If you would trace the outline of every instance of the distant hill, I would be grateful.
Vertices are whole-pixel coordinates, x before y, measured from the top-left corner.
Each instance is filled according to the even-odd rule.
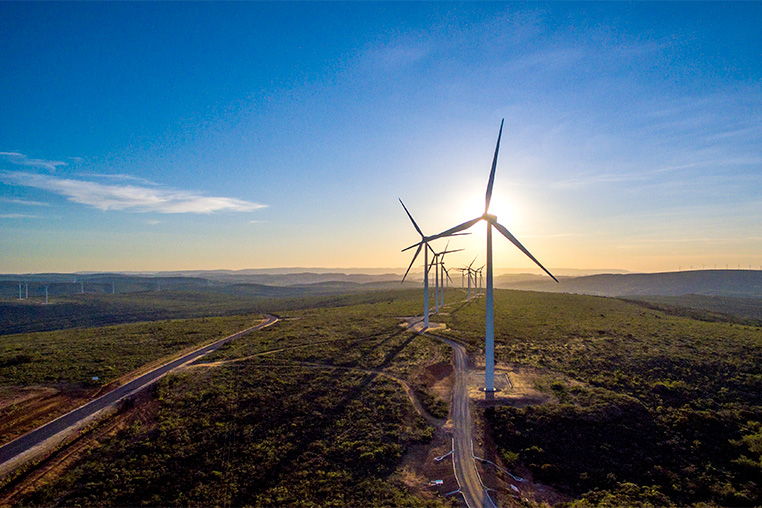
[[[496,287],[514,289],[554,292],[577,293],[604,296],[670,296],[693,295],[762,298],[762,270],[698,270],[694,271],[670,272],[646,274],[602,274],[579,277],[560,278],[558,284],[547,277],[542,278],[531,274],[503,276],[497,277],[495,283]]]

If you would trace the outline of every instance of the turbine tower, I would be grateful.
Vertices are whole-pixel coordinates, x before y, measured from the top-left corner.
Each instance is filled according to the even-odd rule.
[[[442,264],[442,269],[444,273],[443,277],[443,284],[446,284],[447,287],[449,287],[449,282],[452,282],[454,283],[449,273],[444,264],[443,262]],[[442,308],[444,305],[444,290],[442,293]],[[444,279],[445,275],[446,276],[446,280]],[[450,281],[448,282],[445,281],[448,280]]]
[[[477,258],[475,257],[470,264],[462,268],[460,268],[461,272],[466,274],[468,283],[467,288],[467,302],[472,299],[471,293],[472,283],[472,271],[471,267]]]
[[[493,227],[504,236],[543,270],[554,280],[559,282],[506,228],[497,222],[497,218],[489,213],[489,207],[491,199],[498,155],[504,120],[501,123],[486,191],[484,212],[481,216],[458,225],[430,238],[432,240],[457,234],[470,228],[483,219],[487,224],[487,255],[485,336],[485,392],[494,392],[494,316],[493,283],[492,234]]]

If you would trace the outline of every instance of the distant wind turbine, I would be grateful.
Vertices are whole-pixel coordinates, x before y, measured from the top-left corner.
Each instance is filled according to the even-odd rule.
[[[464,249],[448,250],[449,244],[449,240],[445,247],[445,250],[438,253],[434,252],[434,258],[432,263],[435,267],[435,312],[439,312],[440,307],[444,307],[444,276],[445,272],[444,267],[444,254],[462,251]]]
[[[431,266],[428,262],[428,255],[429,249],[433,254],[437,254],[429,244],[431,237],[425,236],[400,198],[398,198],[405,211],[412,223],[414,227],[421,237],[421,241],[402,250],[404,252],[417,246],[417,248],[408,268],[405,273],[401,282],[405,280],[407,275],[422,249],[424,250],[424,328],[429,328],[429,283],[428,285],[429,271]],[[456,233],[452,235],[447,235],[441,234],[436,237],[440,238],[447,236],[460,236]]]
[[[462,268],[460,268],[461,272],[466,274],[468,283],[467,288],[467,301],[470,301],[472,298],[471,292],[472,284],[472,265],[476,260],[476,256],[470,264]]]
[[[485,199],[485,210],[481,216],[458,225],[430,238],[430,241],[435,239],[454,235],[470,228],[483,219],[487,224],[487,272],[485,334],[485,391],[490,392],[495,391],[494,384],[494,316],[492,238],[492,227],[496,229],[543,270],[554,280],[558,281],[505,227],[498,223],[495,216],[489,214],[489,210],[501,137],[504,122],[503,118],[500,128],[493,159]]]
[[[44,286],[45,292],[45,304],[48,304],[48,292],[49,286],[47,285]]]

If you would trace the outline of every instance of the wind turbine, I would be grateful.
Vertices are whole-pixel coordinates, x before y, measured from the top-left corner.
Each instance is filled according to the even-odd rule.
[[[474,270],[474,278],[476,289],[476,293],[477,297],[481,295],[483,290],[483,279],[482,272],[484,265],[479,268]]]
[[[501,123],[488,182],[485,199],[485,210],[481,216],[458,225],[430,238],[430,240],[450,236],[466,230],[483,220],[487,223],[487,263],[485,337],[485,392],[495,392],[494,383],[494,316],[492,238],[492,227],[496,229],[543,270],[554,280],[559,282],[506,228],[497,222],[497,218],[493,215],[489,214],[489,210],[501,137],[504,122],[504,118]]]
[[[471,267],[477,258],[475,257],[470,264],[460,269],[462,273],[466,274],[468,283],[467,288],[467,301],[471,300],[472,275],[472,271]]]
[[[22,300],[22,288],[23,284],[21,283],[18,284],[19,288],[19,300]]]
[[[429,244],[432,238],[425,236],[400,198],[398,198],[400,202],[416,230],[421,235],[421,241],[402,250],[402,252],[417,247],[416,251],[402,280],[403,283],[405,279],[422,248],[424,251],[424,328],[429,328],[429,293],[428,276],[431,265],[428,262],[428,254],[429,250],[436,255],[436,253]],[[465,233],[456,233],[452,235],[447,235],[439,234],[438,238],[449,236],[459,236]]]
[[[446,284],[447,287],[449,287],[449,282],[446,282],[447,279],[451,282],[453,282],[448,270],[446,268],[443,262],[442,264],[442,269],[444,273],[443,278],[443,284]],[[442,299],[442,308],[444,305],[444,290],[441,297]],[[446,275],[446,280],[444,278]]]
[[[438,253],[434,252],[434,258],[431,264],[435,265],[435,279],[436,283],[435,288],[435,309],[438,314],[439,308],[444,306],[444,279],[445,273],[444,266],[444,262],[443,262],[445,254],[462,251],[464,249],[448,250],[449,244],[449,240],[446,245],[445,250]],[[440,281],[440,276],[441,278],[441,284]]]
[[[45,304],[48,304],[48,292],[49,286],[47,285],[44,286],[45,292]]]

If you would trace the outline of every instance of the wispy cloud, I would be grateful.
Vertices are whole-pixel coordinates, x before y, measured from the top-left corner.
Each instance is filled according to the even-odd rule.
[[[49,203],[27,200],[12,198],[0,198],[0,202],[7,203],[23,205],[28,206],[50,206]]]
[[[35,159],[29,159],[26,155],[16,152],[0,152],[0,154],[6,161],[16,165],[26,166],[55,171],[58,166],[65,166],[68,164],[62,161]]]
[[[41,217],[35,215],[29,214],[22,214],[12,213],[10,214],[0,214],[0,219],[36,219]]]
[[[126,181],[133,181],[142,183],[147,185],[158,186],[159,184],[149,180],[131,175],[127,174],[117,174],[97,173],[93,173],[81,172],[76,175],[85,177],[106,179]]]
[[[368,51],[365,56],[366,62],[372,69],[397,70],[406,68],[426,58],[431,52],[431,47],[425,42],[409,40],[398,40],[386,45],[378,46]]]
[[[257,210],[268,205],[232,198],[207,196],[186,191],[151,188],[134,185],[107,185],[90,181],[60,178],[54,176],[15,171],[5,171],[0,173],[0,180],[9,184],[41,189],[61,195],[73,202],[93,207],[100,210],[130,210],[140,212],[154,212],[170,214],[183,213],[194,213],[205,214],[224,211],[241,212]]]

